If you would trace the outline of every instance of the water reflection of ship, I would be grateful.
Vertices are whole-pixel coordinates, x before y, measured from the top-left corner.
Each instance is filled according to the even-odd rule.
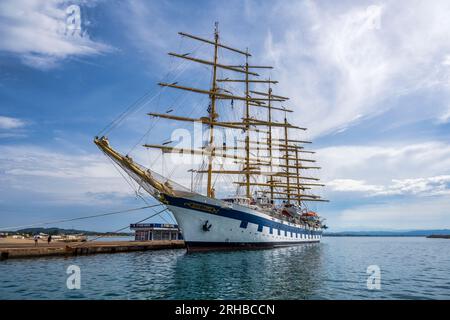
[[[176,262],[172,281],[178,287],[183,288],[184,296],[174,296],[180,299],[192,296],[202,299],[313,299],[322,285],[322,279],[316,275],[321,273],[323,247],[317,244],[306,244],[302,246],[285,247],[272,250],[266,250],[247,252],[212,252],[204,254],[195,254],[179,256]]]

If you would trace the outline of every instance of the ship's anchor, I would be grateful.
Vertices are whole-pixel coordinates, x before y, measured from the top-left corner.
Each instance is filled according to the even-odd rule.
[[[213,224],[209,224],[208,226],[208,221],[209,223],[208,219],[203,225],[202,227],[203,231],[208,232],[206,231],[210,231],[210,229],[212,225]]]

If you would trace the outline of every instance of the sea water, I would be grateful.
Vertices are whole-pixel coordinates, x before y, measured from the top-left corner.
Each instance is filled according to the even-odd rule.
[[[13,259],[0,261],[0,299],[450,299],[450,239],[430,239],[418,237],[324,237],[321,243],[263,250],[198,253],[186,253],[184,249],[94,255],[63,258],[59,257],[32,259]],[[70,277],[74,277],[73,270],[78,270],[79,289],[69,285]]]

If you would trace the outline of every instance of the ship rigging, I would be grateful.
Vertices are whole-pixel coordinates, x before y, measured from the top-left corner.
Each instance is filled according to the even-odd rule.
[[[219,40],[219,33],[217,23],[212,40],[181,32],[180,37],[212,46],[214,56],[210,60],[194,56],[190,53],[168,53],[171,57],[211,68],[211,87],[199,88],[173,82],[158,82],[159,86],[209,97],[206,115],[198,117],[175,115],[173,107],[164,113],[148,112],[148,117],[179,122],[200,124],[208,128],[207,142],[199,148],[172,146],[173,141],[169,140],[161,144],[145,143],[144,147],[150,150],[158,150],[164,155],[188,155],[202,158],[202,165],[198,168],[190,168],[189,173],[197,175],[198,181],[207,183],[204,192],[194,190],[191,183],[190,189],[134,161],[130,156],[121,154],[111,147],[106,136],[96,137],[93,141],[105,154],[117,164],[142,188],[160,202],[166,205],[182,229],[188,250],[213,248],[248,247],[262,247],[320,241],[325,226],[322,218],[308,209],[307,202],[327,202],[321,196],[311,193],[311,189],[323,186],[316,177],[303,173],[321,169],[310,156],[315,152],[305,149],[305,145],[312,142],[297,138],[307,129],[290,123],[294,110],[283,107],[290,98],[273,93],[273,87],[279,82],[270,78],[261,78],[260,73],[274,68],[266,65],[254,65],[249,63],[250,54],[248,50],[240,50],[224,44]],[[230,197],[220,198],[215,182],[218,175],[232,177],[232,183],[236,188],[236,194]],[[228,111],[220,112],[219,103],[223,101],[229,101],[227,107],[236,110],[239,104],[243,109],[241,119],[224,119]],[[242,63],[230,64],[219,60],[221,50],[240,57]],[[218,139],[222,129],[236,133],[231,143]],[[219,77],[222,72],[232,73],[233,77]],[[232,168],[224,168],[227,163]]]

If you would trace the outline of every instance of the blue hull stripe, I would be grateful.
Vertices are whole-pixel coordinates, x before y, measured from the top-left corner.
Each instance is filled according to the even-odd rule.
[[[295,227],[280,223],[245,212],[236,210],[229,208],[224,208],[191,200],[179,197],[174,197],[166,195],[164,197],[168,205],[194,210],[205,212],[211,214],[229,218],[242,221],[241,222],[240,228],[246,228],[248,223],[250,223],[258,225],[258,231],[262,231],[262,227],[268,227],[269,229],[278,229],[278,235],[280,235],[280,230],[284,231],[286,236],[287,232],[296,233],[307,235],[321,235],[323,231],[315,231],[303,229],[304,228]]]

